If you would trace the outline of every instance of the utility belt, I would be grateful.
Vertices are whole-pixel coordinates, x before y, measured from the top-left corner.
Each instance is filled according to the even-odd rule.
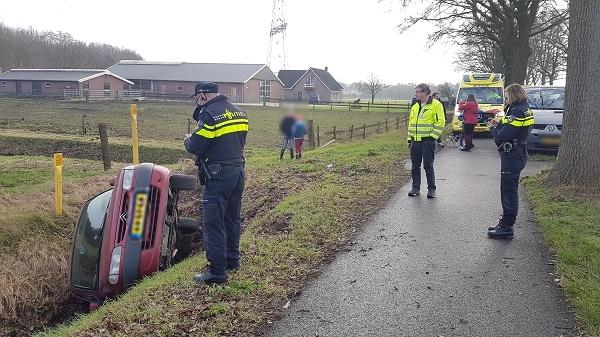
[[[199,173],[200,183],[203,187],[205,185],[207,180],[211,180],[220,173],[223,168],[241,167],[245,167],[245,157],[238,158],[218,161],[208,163],[202,160],[198,160],[199,164]]]
[[[498,151],[502,151],[506,153],[508,153],[512,152],[515,147],[519,146],[523,146],[527,145],[527,142],[522,140],[516,139],[514,139],[510,141],[506,141],[500,144],[499,148],[498,146]]]

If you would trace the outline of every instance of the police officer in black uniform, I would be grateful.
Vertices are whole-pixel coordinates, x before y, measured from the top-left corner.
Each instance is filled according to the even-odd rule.
[[[200,82],[195,87],[196,102],[198,106],[194,112],[194,118],[198,123],[195,132],[185,139],[185,146],[188,152],[197,155],[196,165],[198,166],[200,179],[204,187],[203,202],[203,239],[209,266],[207,272],[194,275],[195,283],[224,283],[227,279],[227,271],[239,269],[239,244],[241,228],[240,211],[245,178],[244,167],[245,162],[243,152],[249,125],[246,113],[234,105],[224,96],[218,94],[218,86],[211,82]]]
[[[513,227],[518,213],[518,187],[521,170],[525,167],[528,155],[526,145],[526,141],[534,121],[533,114],[529,107],[526,92],[520,84],[512,84],[505,89],[506,104],[505,115],[498,125],[493,121],[487,122],[492,128],[495,142],[501,157],[501,200],[503,211],[502,216],[497,226],[488,228],[488,233],[489,238],[512,239],[514,235]]]

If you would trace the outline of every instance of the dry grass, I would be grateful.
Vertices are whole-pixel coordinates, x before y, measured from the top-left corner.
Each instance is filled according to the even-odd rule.
[[[69,240],[62,238],[51,241],[43,238],[29,238],[19,242],[11,254],[5,254],[0,262],[0,285],[0,320],[4,323],[0,327],[0,334],[6,333],[13,335],[18,331],[25,333],[28,328],[47,321],[58,312],[69,298],[68,279]]]

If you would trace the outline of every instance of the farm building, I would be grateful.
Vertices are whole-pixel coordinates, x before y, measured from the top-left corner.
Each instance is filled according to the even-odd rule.
[[[211,63],[163,62],[153,62],[134,60],[124,60],[108,68],[109,71],[134,82],[131,88],[133,90],[140,90],[144,93],[152,93],[161,95],[184,96],[189,96],[193,94],[195,84],[200,81],[212,81],[219,85],[220,93],[227,96],[234,102],[253,103],[259,103],[265,101],[276,101],[282,98],[283,85],[279,79],[266,64],[245,64]]]
[[[19,96],[63,97],[66,94],[73,94],[84,91],[94,91],[102,94],[122,90],[127,88],[134,83],[107,70],[97,69],[13,69],[0,74],[0,95]]]
[[[343,88],[328,71],[328,67],[321,69],[311,67],[307,70],[283,70],[279,71],[278,76],[282,83],[284,84],[283,93],[284,100],[299,101],[307,101],[311,102],[319,101],[324,102],[337,101],[341,100]]]

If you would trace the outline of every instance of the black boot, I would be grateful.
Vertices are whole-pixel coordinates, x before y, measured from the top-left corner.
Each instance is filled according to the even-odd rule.
[[[302,157],[302,153],[301,152],[297,154],[297,159],[301,159]]]
[[[213,283],[220,284],[224,283],[228,280],[226,276],[220,276],[214,275],[209,271],[204,272],[206,273],[202,273],[196,274],[193,278],[196,284],[215,284]]]
[[[279,160],[282,161],[283,160],[284,150],[283,148],[280,153],[280,155]]]
[[[290,154],[290,159],[294,159],[294,154],[293,149],[291,149],[289,150]]]
[[[417,188],[413,187],[411,190],[411,191],[408,192],[408,196],[412,197],[416,196],[420,194],[420,190]]]
[[[436,190],[434,189],[428,189],[427,197],[428,199],[432,199],[436,197]]]
[[[514,237],[514,232],[513,227],[496,227],[496,228],[487,232],[488,237],[495,239],[513,239]]]

